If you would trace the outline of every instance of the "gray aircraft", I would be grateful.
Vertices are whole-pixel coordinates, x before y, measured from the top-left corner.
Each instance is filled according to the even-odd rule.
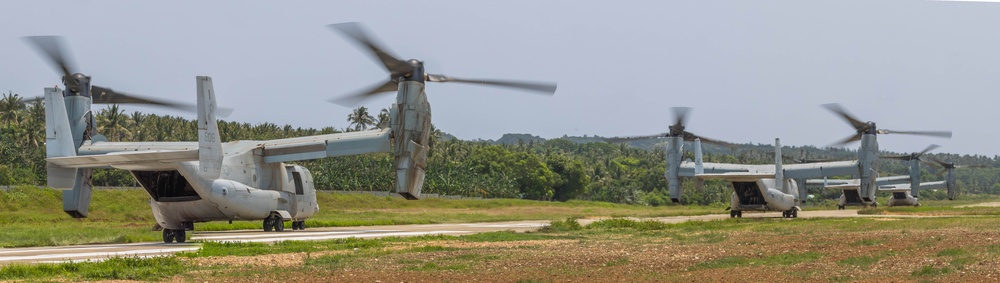
[[[211,78],[203,75],[196,78],[197,104],[193,107],[144,98],[90,85],[90,76],[74,72],[59,40],[54,37],[35,37],[27,38],[62,72],[65,89],[45,88],[46,121],[47,185],[63,191],[64,211],[75,218],[87,218],[92,189],[91,175],[94,168],[112,168],[128,170],[150,196],[150,204],[158,226],[162,228],[164,242],[185,242],[187,231],[194,230],[194,223],[210,221],[263,220],[263,231],[283,231],[287,220],[293,230],[305,229],[305,220],[319,210],[312,175],[307,168],[285,162],[377,152],[392,152],[395,156],[396,192],[408,199],[419,199],[423,183],[430,123],[430,109],[424,90],[424,80],[484,83],[422,73],[422,64],[415,60],[405,62],[394,59],[366,40],[355,24],[342,25],[354,39],[367,44],[386,65],[392,74],[389,82],[361,95],[365,96],[378,92],[397,90],[397,99],[390,109],[390,128],[384,129],[271,140],[222,142],[215,116],[219,114]],[[96,122],[90,106],[94,103],[140,103],[195,110],[198,116],[198,142],[112,142],[96,132]],[[555,84],[505,85],[553,93]],[[486,84],[502,85],[503,82],[487,81]]]
[[[742,211],[750,210],[759,211],[782,211],[784,217],[796,218],[801,202],[800,196],[805,196],[805,183],[807,179],[840,176],[853,176],[860,179],[861,186],[857,189],[844,191],[847,199],[868,204],[875,204],[875,199],[878,144],[876,138],[876,134],[908,134],[950,137],[951,132],[937,132],[893,131],[877,129],[874,122],[862,122],[849,115],[838,104],[828,104],[824,107],[845,118],[858,132],[840,143],[842,144],[861,140],[861,147],[858,152],[858,160],[782,165],[782,157],[780,151],[780,144],[776,138],[775,147],[775,164],[767,165],[758,165],[715,163],[705,163],[701,161],[700,141],[706,140],[716,143],[727,144],[720,141],[702,138],[685,130],[684,122],[689,108],[675,108],[675,124],[669,127],[671,132],[652,136],[632,137],[617,140],[626,140],[663,137],[667,139],[667,170],[665,174],[668,181],[669,192],[673,201],[678,202],[681,195],[680,177],[693,177],[697,179],[723,179],[731,182],[734,189],[730,208],[732,217],[742,217]],[[695,161],[682,161],[683,145],[685,141],[695,141]]]

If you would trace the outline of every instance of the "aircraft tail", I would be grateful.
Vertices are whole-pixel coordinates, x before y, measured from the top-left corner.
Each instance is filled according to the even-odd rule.
[[[775,187],[778,191],[785,192],[784,187],[784,180],[781,148],[780,139],[776,138],[774,146],[775,148]]]
[[[700,138],[696,138],[694,141],[695,168],[695,174],[704,174],[703,155],[701,147],[701,143]],[[703,191],[704,184],[704,180],[700,178],[694,178],[695,186],[696,190]]]
[[[670,197],[673,203],[679,203],[682,195],[681,186],[679,176],[680,164],[683,157],[683,137],[677,136],[672,136],[667,138],[668,145],[667,143],[666,161],[667,169],[665,173],[667,180]]]
[[[223,157],[223,153],[216,115],[217,108],[213,85],[211,77],[205,76],[196,76],[197,86],[197,111],[198,115],[199,157],[199,174],[204,178],[214,179],[220,176]]]
[[[46,121],[46,158],[76,156],[76,148],[74,144],[73,137],[63,96],[58,88],[46,88],[44,97]],[[67,190],[72,190],[76,181],[77,168],[66,168],[48,164],[47,167],[47,180],[48,186],[56,189]]]
[[[46,129],[46,154],[48,158],[75,156],[84,139],[92,134],[93,116],[89,115],[90,107],[90,98],[79,96],[68,98],[63,97],[60,88],[46,88],[44,97]],[[74,218],[85,218],[88,214],[92,191],[92,184],[91,179],[92,169],[86,168],[79,169],[63,167],[47,162],[47,185],[58,190],[62,190],[64,211]],[[67,106],[67,100],[72,102],[71,108]],[[75,118],[71,124],[70,117]]]

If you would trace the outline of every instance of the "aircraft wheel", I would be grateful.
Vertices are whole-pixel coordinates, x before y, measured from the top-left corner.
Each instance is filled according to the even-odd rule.
[[[183,230],[175,230],[173,234],[174,234],[174,237],[177,243],[184,243],[186,240],[186,231],[182,229]]]
[[[274,226],[274,230],[277,232],[282,232],[284,229],[284,224],[282,220],[279,215],[275,215],[272,221],[272,223]]]
[[[731,218],[735,218],[735,211],[730,211],[730,216]]]
[[[737,211],[736,213],[738,218],[742,218],[742,211]]]
[[[306,221],[302,220],[299,225],[299,230],[305,230],[306,228],[305,222]]]
[[[789,212],[787,211],[783,211],[782,213],[782,217],[785,218],[789,218]]]
[[[797,218],[797,211],[799,210],[793,209],[791,212],[791,218]]]
[[[266,232],[271,232],[273,228],[273,221],[271,217],[270,217],[263,219],[263,230]]]
[[[173,230],[164,228],[162,232],[162,238],[164,242],[165,243],[172,243],[174,240],[174,232]]]

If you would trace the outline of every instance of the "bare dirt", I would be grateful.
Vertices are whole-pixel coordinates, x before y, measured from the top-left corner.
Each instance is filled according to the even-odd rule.
[[[197,259],[199,266],[225,265],[237,268],[263,269],[254,276],[201,273],[176,277],[177,281],[244,282],[276,281],[289,282],[629,282],[738,282],[747,281],[770,282],[897,282],[933,281],[944,282],[975,282],[1000,280],[1000,232],[987,229],[951,228],[878,229],[867,231],[830,229],[826,231],[798,230],[793,226],[785,230],[753,229],[683,232],[674,231],[619,233],[577,233],[573,239],[483,242],[447,241],[400,243],[380,248],[384,251],[397,251],[420,247],[440,247],[440,251],[418,252],[389,252],[357,256],[336,265],[305,265],[306,258],[320,255],[292,254],[245,257],[224,257]],[[874,218],[887,221],[905,221],[905,218]],[[349,255],[360,251],[329,252]],[[750,217],[769,217],[767,213]],[[766,219],[762,221],[784,221],[780,219]]]

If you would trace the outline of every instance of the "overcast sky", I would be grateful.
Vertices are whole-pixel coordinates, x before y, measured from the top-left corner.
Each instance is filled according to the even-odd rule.
[[[825,145],[853,134],[853,129],[819,105],[838,101],[860,119],[876,121],[880,128],[895,130],[953,130],[953,139],[884,135],[879,138],[882,149],[900,152],[921,150],[932,142],[944,146],[936,152],[1000,155],[1000,3],[898,1],[291,1],[33,1],[0,1],[0,91],[40,97],[43,88],[61,82],[58,74],[19,37],[34,35],[64,35],[81,72],[91,75],[95,85],[177,101],[195,102],[195,75],[213,76],[220,105],[236,109],[226,120],[308,127],[346,127],[349,108],[325,101],[386,80],[384,70],[362,51],[325,26],[332,23],[362,21],[397,57],[422,59],[428,72],[460,77],[547,81],[558,82],[558,91],[551,97],[505,89],[470,85],[427,83],[435,126],[462,139],[496,139],[505,133],[529,133],[547,138],[569,135],[643,135],[665,132],[671,122],[670,106],[693,106],[688,130],[705,136],[735,142],[771,143],[778,136],[784,145]],[[391,94],[363,103],[375,113],[394,101]],[[195,118],[194,114],[131,106],[125,109]]]

